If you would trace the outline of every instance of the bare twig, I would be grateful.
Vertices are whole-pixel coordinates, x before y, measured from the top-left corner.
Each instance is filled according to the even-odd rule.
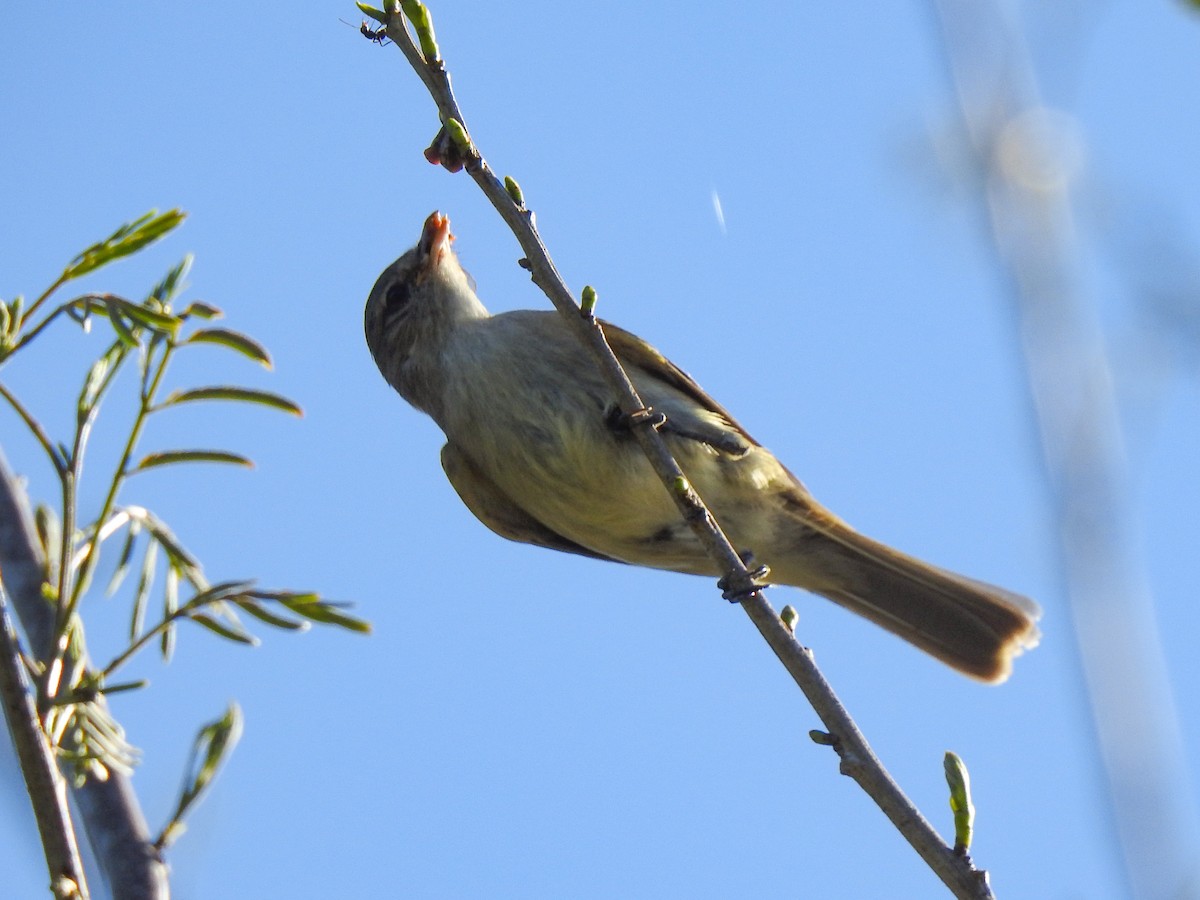
[[[649,461],[710,556],[726,574],[722,582],[730,596],[738,596],[745,611],[804,694],[832,736],[831,743],[841,759],[841,772],[853,778],[883,811],[924,860],[957,897],[965,898],[991,898],[987,875],[946,844],[888,774],[816,666],[810,651],[799,643],[768,602],[754,576],[731,545],[654,428],[632,429]],[[592,354],[625,414],[636,414],[645,406],[606,341],[601,327],[591,315],[581,311],[554,265],[515,184],[510,191],[492,171],[471,140],[422,4],[406,0],[403,10],[413,18],[418,40],[412,38],[399,4],[392,1],[386,14],[360,5],[364,12],[380,21],[428,89],[438,109],[442,127],[425,156],[452,171],[465,168],[513,232],[525,256],[522,264]]]

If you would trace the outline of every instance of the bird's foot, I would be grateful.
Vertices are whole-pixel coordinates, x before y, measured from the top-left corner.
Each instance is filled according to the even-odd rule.
[[[666,415],[648,406],[630,413],[625,413],[615,405],[606,412],[605,423],[609,429],[615,432],[630,432],[636,427],[644,425],[657,429],[667,422]]]
[[[764,588],[769,586],[770,568],[766,565],[755,565],[756,561],[752,551],[743,551],[738,554],[747,568],[746,577],[739,577],[727,575],[718,580],[718,585],[722,590],[722,597],[732,603],[740,603],[753,594]]]

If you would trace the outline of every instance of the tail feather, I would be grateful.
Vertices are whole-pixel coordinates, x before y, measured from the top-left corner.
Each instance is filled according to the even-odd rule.
[[[1040,634],[1035,624],[1041,612],[1033,601],[1012,592],[929,565],[871,539],[831,517],[804,529],[801,552],[784,557],[782,571],[773,565],[774,579],[820,594],[869,619],[967,675],[986,682],[1000,683],[1010,675],[1012,658],[1037,644]]]

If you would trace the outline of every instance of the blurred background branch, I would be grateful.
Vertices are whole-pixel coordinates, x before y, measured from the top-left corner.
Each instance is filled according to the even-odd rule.
[[[95,857],[104,871],[105,881],[113,896],[135,900],[155,900],[169,895],[166,867],[151,844],[149,830],[127,773],[113,767],[104,779],[90,778],[74,785],[72,794]],[[46,571],[27,498],[0,453],[0,571],[30,646],[49,647],[55,626],[55,608],[43,597]],[[107,712],[107,703],[102,694],[91,701]],[[79,661],[86,666],[86,654]]]
[[[971,200],[977,206],[1010,297],[1058,540],[1057,549],[1108,795],[1114,841],[1119,842],[1129,889],[1135,897],[1186,897],[1200,890],[1196,815],[1171,686],[1139,543],[1141,531],[1132,499],[1116,372],[1094,294],[1088,289],[1074,192],[1084,157],[1083,137],[1073,116],[1045,104],[1019,5],[988,0],[934,0],[933,6],[967,155]],[[1145,299],[1178,298],[1179,292],[1160,288]]]

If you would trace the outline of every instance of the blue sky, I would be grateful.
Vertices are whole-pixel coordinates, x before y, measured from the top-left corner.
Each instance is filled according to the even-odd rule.
[[[440,432],[383,384],[362,340],[361,305],[380,270],[415,241],[431,209],[450,214],[460,255],[493,311],[547,304],[515,262],[520,250],[470,179],[428,165],[420,154],[437,127],[432,103],[398,51],[362,40],[353,3],[280,6],[130,3],[54,14],[44,4],[6,4],[0,15],[0,296],[37,295],[77,251],[150,208],[183,207],[191,217],[169,240],[83,284],[139,298],[184,252],[197,255],[188,296],[213,303],[273,351],[274,373],[212,352],[172,371],[179,386],[229,380],[285,393],[306,408],[302,421],[253,410],[179,409],[151,425],[146,450],[194,441],[252,455],[253,473],[201,466],[144,478],[124,498],[159,511],[217,580],[249,576],[354,602],[375,635],[266,633],[253,651],[187,630],[169,668],[148,657],[135,667],[153,686],[113,705],[145,759],[134,780],[154,829],[170,814],[193,731],[236,697],[247,715],[243,743],[170,857],[177,897],[652,897],[937,896],[938,882],[807,732],[820,724],[744,616],[704,580],[603,564],[500,541],[463,509],[439,468]],[[1011,307],[977,218],[930,152],[954,114],[932,14],[925,4],[741,6],[531,3],[511,7],[434,3],[437,32],[473,136],[496,171],[517,177],[567,284],[599,288],[601,314],[649,339],[689,372],[833,509],[865,532],[932,561],[1038,598],[1045,639],[1002,688],[975,685],[823,600],[779,588],[770,599],[799,607],[800,633],[885,763],[929,818],[949,833],[941,754],[952,748],[969,763],[979,812],[975,857],[1004,896],[1117,898],[1124,895],[1069,624]],[[1200,425],[1195,346],[1147,325],[1146,305],[1130,291],[1130,255],[1150,225],[1192,248],[1200,235],[1197,18],[1180,3],[1065,5],[1029,23],[1046,102],[1075,115],[1087,148],[1079,195],[1081,256],[1120,367],[1139,549],[1153,590],[1189,764],[1200,759],[1196,663]],[[101,339],[63,329],[4,370],[4,379],[62,435],[73,393]],[[8,748],[0,749],[0,864],[11,896],[36,896],[46,882],[31,816]],[[10,413],[0,412],[0,446],[37,497],[53,497],[51,474]],[[93,654],[117,646],[126,600],[89,600]],[[114,451],[122,405],[97,439],[97,460]],[[1138,276],[1169,264],[1138,253]]]

